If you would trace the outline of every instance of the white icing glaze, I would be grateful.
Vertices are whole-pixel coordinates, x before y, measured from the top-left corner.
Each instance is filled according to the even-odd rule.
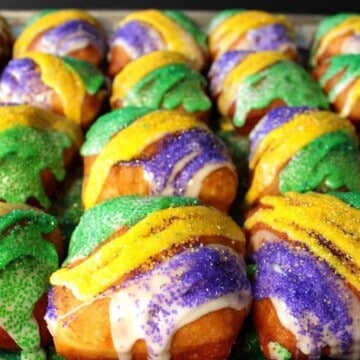
[[[348,331],[353,335],[353,345],[350,351],[350,355],[346,356],[342,354],[339,341],[335,334],[332,333],[329,328],[330,324],[324,328],[322,332],[321,345],[323,349],[327,344],[330,348],[330,357],[355,360],[360,358],[360,301],[354,293],[349,290],[345,289],[343,283],[339,279],[339,287],[343,289],[344,297],[347,293],[348,314],[354,320]],[[309,322],[310,321],[314,324],[316,324],[318,320],[316,316],[310,312],[302,317],[301,321],[300,321],[292,316],[286,304],[281,300],[274,298],[270,298],[281,324],[295,336],[297,343],[297,348],[304,354],[309,355],[315,348],[313,339],[310,338],[309,334],[303,333],[303,328],[301,325]]]
[[[204,166],[198,171],[197,171],[188,183],[186,190],[184,194],[185,197],[197,197],[199,196],[204,179],[213,172],[221,168],[226,167],[228,168],[235,173],[235,167],[228,163],[215,163],[213,164],[207,164]]]
[[[64,37],[61,41],[56,42],[52,41],[47,41],[46,37],[41,38],[41,39],[37,44],[34,50],[37,51],[45,51],[51,54],[56,54],[60,56],[65,56],[72,52],[83,49],[92,44],[91,43],[90,39],[86,38],[86,33],[80,40],[79,38],[81,31],[80,32],[75,33],[71,36]],[[72,41],[71,37],[78,38],[76,41]],[[66,45],[66,50],[63,46],[64,42],[68,42]]]
[[[164,360],[170,359],[170,352],[172,339],[177,330],[207,314],[225,308],[231,308],[239,311],[243,309],[248,313],[250,308],[251,298],[251,293],[250,289],[228,294],[206,302],[196,307],[185,307],[169,301],[170,306],[164,310],[172,317],[166,316],[159,319],[154,319],[150,311],[157,299],[152,294],[160,294],[166,299],[171,299],[173,295],[162,291],[163,287],[170,283],[174,279],[153,270],[151,277],[141,278],[125,288],[113,289],[106,292],[93,299],[108,297],[110,298],[109,314],[112,338],[114,347],[120,360],[131,360],[132,356],[131,351],[137,340],[142,339],[146,342],[149,353],[149,359]],[[47,324],[51,334],[55,334],[57,326],[64,320],[90,304],[91,302],[81,304],[81,305],[54,319],[46,317]],[[160,342],[158,337],[156,342],[152,339],[153,334],[146,325],[153,320],[160,335]],[[233,254],[237,254],[229,248],[221,245],[209,245],[212,247],[225,248]],[[243,264],[242,268],[245,274],[245,262],[241,256],[238,260]]]
[[[341,47],[341,53],[344,54],[360,54],[360,37],[359,35],[357,36],[352,36],[347,38],[343,43]]]

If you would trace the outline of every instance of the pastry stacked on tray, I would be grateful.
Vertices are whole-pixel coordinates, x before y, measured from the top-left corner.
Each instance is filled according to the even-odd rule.
[[[299,65],[293,24],[284,16],[257,10],[225,10],[209,21],[207,36],[191,18],[179,11],[150,9],[131,12],[116,24],[108,37],[95,15],[75,9],[43,11],[30,19],[14,43],[13,60],[5,62],[0,78],[0,271],[0,357],[43,360],[47,358],[84,359],[169,359],[173,360],[247,358],[286,359],[359,358],[360,264],[358,253],[360,213],[360,155],[354,115],[357,110],[358,72],[357,53],[358,15],[341,13],[322,22],[314,39],[310,71]],[[12,44],[11,31],[4,31],[8,36],[3,44]],[[57,227],[71,219],[70,230]],[[222,116],[220,133],[214,120]],[[53,353],[45,354],[49,344],[54,348]],[[340,106],[328,103],[342,98]]]

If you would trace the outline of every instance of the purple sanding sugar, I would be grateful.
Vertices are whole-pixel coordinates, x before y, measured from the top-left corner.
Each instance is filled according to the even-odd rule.
[[[238,50],[230,51],[225,53],[217,60],[213,63],[210,69],[209,73],[210,83],[210,87],[211,93],[215,96],[219,92],[222,85],[226,77],[229,73],[232,70],[247,56],[252,53],[252,51]]]
[[[154,30],[138,21],[130,21],[116,29],[111,42],[111,46],[115,46],[118,44],[124,44],[131,49],[132,55],[136,58],[153,51],[160,50],[165,47],[164,46],[161,36]]]
[[[225,146],[220,139],[210,132],[198,129],[191,129],[193,130],[183,132],[177,136],[169,136],[164,139],[161,145],[161,150],[149,158],[120,163],[125,166],[142,165],[151,181],[152,189],[152,194],[156,195],[161,194],[164,189],[170,186],[174,195],[183,195],[190,180],[196,173],[208,164],[229,164],[231,161]],[[191,154],[195,155],[179,169],[175,168],[182,160]]]
[[[293,317],[300,320],[311,313],[318,319],[316,325],[312,320],[300,325],[302,334],[307,334],[312,341],[313,351],[310,355],[310,359],[319,359],[322,348],[328,345],[322,334],[325,327],[329,325],[329,330],[339,341],[341,349],[343,355],[348,353],[353,341],[351,328],[352,322],[349,306],[350,290],[344,286],[339,277],[329,267],[325,262],[320,261],[304,250],[294,248],[283,242],[268,242],[263,245],[253,258],[258,266],[253,286],[254,299],[275,298],[284,302]]]
[[[45,318],[51,320],[56,320],[57,318],[57,313],[56,308],[54,304],[54,289],[52,286],[48,292],[47,302],[47,306],[46,311]]]
[[[250,49],[254,51],[279,50],[289,47],[295,47],[293,42],[288,33],[286,27],[281,24],[272,24],[270,25],[261,27],[248,31],[246,35],[247,39],[250,44]]]
[[[62,56],[65,56],[71,52],[77,50],[84,48],[89,45],[93,45],[100,53],[104,58],[106,50],[106,40],[99,29],[85,21],[77,20],[72,20],[55,27],[44,34],[41,39],[41,47],[45,52]]]
[[[282,125],[290,121],[296,114],[303,113],[307,111],[313,110],[313,108],[307,106],[295,107],[285,107],[277,107],[272,109],[262,118],[251,132],[249,136],[250,142],[250,158],[252,157],[256,148],[268,133]]]
[[[43,83],[41,79],[41,74],[36,69],[36,65],[30,58],[23,58],[19,59],[15,59],[10,61],[3,71],[0,78],[0,101],[4,103],[12,103],[37,105],[48,108],[50,103],[50,98],[52,95],[52,90]]]
[[[176,320],[179,308],[195,308],[207,302],[221,297],[231,293],[239,293],[239,303],[241,303],[242,291],[250,295],[250,285],[245,273],[243,260],[231,250],[225,247],[208,247],[204,246],[196,249],[190,249],[183,252],[158,265],[152,270],[139,275],[135,278],[123,283],[122,288],[131,292],[134,285],[136,290],[135,297],[143,294],[143,299],[150,299],[146,308],[148,315],[144,330],[151,340],[148,344],[161,344],[164,340],[162,336],[165,327],[165,332],[169,335],[176,326]],[[163,279],[160,286],[149,290],[148,283],[154,283],[153,278]]]

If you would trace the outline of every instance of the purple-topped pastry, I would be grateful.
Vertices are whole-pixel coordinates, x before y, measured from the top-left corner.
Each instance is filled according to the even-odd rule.
[[[261,347],[267,359],[320,359],[324,356],[337,359],[358,359],[360,355],[360,267],[358,252],[360,237],[359,227],[360,215],[360,192],[322,194],[310,192],[304,194],[289,192],[283,196],[264,196],[245,221],[245,229],[248,235],[249,247],[256,270],[252,280],[254,301],[253,307],[254,323],[259,336]]]
[[[85,158],[85,172],[83,192],[83,201],[85,208],[89,208],[99,201],[121,195],[133,194],[172,195],[200,198],[204,203],[215,206],[223,210],[227,211],[235,198],[238,181],[232,161],[223,142],[218,138],[201,122],[194,117],[176,111],[164,110],[154,111],[150,109],[126,107],[107,114],[100,118],[89,130],[85,144],[82,148],[81,153]]]
[[[154,51],[167,50],[180,53],[193,62],[196,69],[200,70],[207,64],[207,53],[206,36],[201,30],[197,24],[180,11],[167,10],[161,11],[152,9],[133,12],[120,21],[115,27],[110,44],[108,74],[112,77],[119,73],[128,63],[144,55]]]
[[[286,17],[269,13],[262,11],[233,9],[235,10],[225,10],[216,15],[210,23],[208,37],[208,43],[211,56],[214,60],[229,51],[236,50],[267,51],[279,51],[287,55],[289,59],[295,60],[297,57],[297,52],[294,37],[294,31],[293,26]]]
[[[118,197],[105,201],[85,211],[71,238],[68,256],[62,267],[51,275],[52,289],[50,293],[46,320],[58,353],[66,357],[73,356],[80,358],[107,359],[111,360],[140,358],[169,360],[174,359],[227,359],[250,306],[251,300],[251,288],[246,274],[244,261],[245,239],[240,227],[226,214],[211,207],[202,206],[196,199],[183,197],[161,196],[133,196]]]
[[[34,51],[42,52],[60,56],[66,56],[89,62],[98,67],[104,59],[107,49],[106,39],[104,30],[101,25],[96,19],[86,12],[79,10],[44,10],[29,20],[28,24],[17,39],[14,45],[14,57],[23,57],[27,52]]]

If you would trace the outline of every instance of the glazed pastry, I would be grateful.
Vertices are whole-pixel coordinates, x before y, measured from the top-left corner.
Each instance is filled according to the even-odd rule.
[[[57,183],[64,179],[66,170],[82,143],[82,137],[80,128],[72,122],[61,116],[53,114],[42,109],[24,105],[16,105],[12,106],[0,106],[0,199],[7,202],[22,203],[27,203],[47,209],[52,204],[50,200],[56,191]]]
[[[17,38],[14,47],[13,56],[16,58],[23,58],[29,52],[36,51],[61,56],[66,56],[89,62],[95,66],[99,66],[104,59],[107,52],[105,31],[99,21],[85,11],[69,9],[63,9],[61,10],[46,10],[42,11],[30,18],[26,26]]]
[[[212,64],[209,74],[212,95],[216,99],[220,115],[231,118],[238,132],[248,134],[261,117],[267,113],[270,109],[279,106],[300,106],[305,105],[327,109],[329,105],[326,96],[319,85],[303,67],[287,59],[285,55],[279,52],[271,51],[256,52],[242,51],[229,51]]]
[[[242,231],[232,219],[218,210],[200,205],[195,199],[176,197],[158,197],[128,196],[108,200],[85,212],[71,239],[69,254],[61,269],[51,276],[52,289],[50,293],[46,320],[58,353],[69,359],[171,359],[175,360],[198,359],[226,359],[248,311],[251,298],[249,283],[244,270],[243,253],[245,244]]]
[[[346,54],[360,54],[360,14],[344,13],[338,13],[338,14],[327,17],[320,22],[315,33],[311,48],[310,59],[310,64],[314,67],[320,64],[325,60],[335,55]]]
[[[235,50],[266,51],[279,51],[287,55],[289,59],[296,59],[297,53],[294,36],[295,34],[293,26],[285,16],[272,14],[267,12],[255,10],[232,9],[222,11],[215,16],[210,23],[208,34],[208,44],[211,57],[215,60],[227,52]]]
[[[288,191],[306,192],[310,190],[324,192],[335,190],[360,191],[360,154],[358,148],[358,140],[353,127],[349,121],[329,111],[321,111],[307,107],[300,107],[294,108],[280,107],[270,111],[250,134],[250,148],[249,165],[251,181],[245,200],[248,206],[258,201],[262,196],[282,194]]]
[[[81,154],[84,158],[83,205],[86,209],[103,200],[122,195],[138,194],[143,195],[174,195],[192,197],[198,197],[207,205],[212,205],[226,212],[235,198],[238,180],[234,166],[223,142],[218,138],[201,122],[194,117],[176,111],[164,110],[153,111],[146,108],[123,108],[104,115],[92,126],[86,135],[86,140],[81,149]]]
[[[165,51],[157,51],[143,56],[127,65],[114,79],[112,86],[112,95],[110,101],[112,109],[125,106],[135,106],[139,107],[143,106],[155,108],[176,109],[193,114],[201,119],[207,120],[212,105],[210,100],[206,94],[207,83],[204,77],[194,69],[190,61],[180,54],[175,52]]]
[[[342,193],[322,194],[309,192],[305,194],[290,192],[283,196],[267,196],[262,198],[258,207],[250,213],[245,223],[251,257],[256,266],[252,289],[254,297],[253,310],[254,323],[260,338],[261,347],[267,359],[320,359],[322,354],[337,359],[360,359],[360,272],[359,245],[360,237],[359,225],[360,217],[360,193]]]
[[[334,109],[340,116],[345,117],[353,121],[355,126],[359,124],[360,118],[360,50],[358,54],[350,54],[333,56],[324,61],[314,69],[313,73],[314,77],[318,80],[327,94],[330,102]]]
[[[21,204],[14,204],[0,203],[0,219],[1,241],[0,249],[1,253],[0,268],[0,296],[1,300],[0,315],[1,324],[0,331],[0,350],[21,351],[21,360],[35,359],[46,360],[45,352],[42,348],[50,342],[51,338],[44,319],[47,303],[47,293],[50,287],[49,280],[50,275],[59,267],[59,259],[57,251],[62,252],[61,236],[56,226],[56,218],[37,209]]]
[[[11,57],[12,53],[13,39],[13,37],[10,25],[8,23],[5,18],[0,15],[0,66],[1,70],[4,67]]]
[[[188,17],[180,11],[168,10],[163,11],[152,9],[133,12],[120,21],[116,26],[112,37],[108,59],[109,61],[108,74],[113,77],[123,69],[126,64],[150,52],[161,50],[167,50],[180,53],[193,62],[196,70],[201,70],[207,63],[207,53],[206,36],[197,25]]]
[[[41,107],[64,116],[79,124],[84,128],[87,128],[99,112],[103,101],[107,93],[106,85],[106,80],[99,70],[86,62],[70,58],[62,58],[48,54],[38,53],[28,53],[26,57],[10,61],[2,73],[0,79],[0,101],[4,103],[27,104]]]

